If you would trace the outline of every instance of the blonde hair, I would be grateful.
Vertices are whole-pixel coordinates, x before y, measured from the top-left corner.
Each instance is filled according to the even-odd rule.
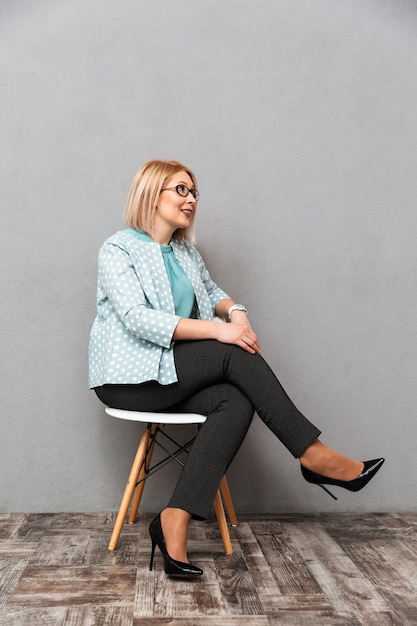
[[[128,226],[137,230],[142,230],[152,237],[152,228],[158,199],[162,189],[169,178],[179,172],[184,171],[189,175],[193,183],[193,187],[197,189],[197,184],[195,176],[191,170],[180,163],[176,161],[172,161],[150,160],[136,173],[129,192],[124,211],[124,217]],[[178,239],[185,239],[192,242],[194,241],[194,225],[195,211],[193,211],[190,225],[185,229],[178,229],[173,233],[173,238]]]

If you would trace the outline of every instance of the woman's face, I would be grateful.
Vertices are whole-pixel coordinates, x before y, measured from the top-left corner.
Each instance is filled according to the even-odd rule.
[[[188,193],[185,198],[177,192],[175,188],[179,185],[187,187],[189,189],[194,189],[193,182],[191,178],[184,170],[173,175],[166,181],[158,199],[153,226],[155,238],[161,243],[169,243],[173,233],[178,229],[183,229],[189,226],[196,207],[197,202],[192,193]]]

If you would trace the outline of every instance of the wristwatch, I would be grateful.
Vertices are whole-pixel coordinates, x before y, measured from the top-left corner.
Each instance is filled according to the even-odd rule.
[[[245,306],[241,304],[233,304],[229,309],[227,315],[227,319],[230,323],[231,319],[231,316],[232,312],[236,310],[241,311],[247,313],[247,310]]]

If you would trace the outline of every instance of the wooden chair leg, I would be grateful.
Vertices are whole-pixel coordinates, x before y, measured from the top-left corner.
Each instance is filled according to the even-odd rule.
[[[141,500],[146,480],[146,472],[145,463],[143,463],[137,480],[141,481],[136,487],[133,498],[132,505],[128,521],[133,524],[136,520],[138,510]],[[147,467],[151,463],[153,452],[155,447],[156,439],[158,428],[158,424],[152,424],[151,430],[150,432],[151,444],[148,451],[146,461]]]
[[[233,549],[231,543],[229,531],[225,514],[222,500],[220,490],[218,490],[215,497],[214,502],[214,508],[223,542],[226,555],[229,555],[233,553]]]
[[[220,483],[220,489],[221,495],[227,511],[230,523],[233,527],[238,525],[238,521],[234,507],[226,475],[224,475]]]
[[[138,448],[130,473],[122,500],[120,506],[109,544],[108,549],[112,551],[116,549],[121,532],[133,494],[135,489],[139,474],[146,452],[151,431],[150,424],[145,429],[140,442]]]

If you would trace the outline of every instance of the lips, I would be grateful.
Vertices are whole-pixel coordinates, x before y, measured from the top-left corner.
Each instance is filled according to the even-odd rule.
[[[192,215],[193,211],[188,209],[184,209],[186,210],[182,210],[182,213],[188,217],[189,219]]]

